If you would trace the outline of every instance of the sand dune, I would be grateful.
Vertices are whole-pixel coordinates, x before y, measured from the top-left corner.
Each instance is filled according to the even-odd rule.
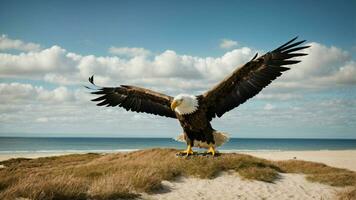
[[[249,199],[253,200],[258,199],[299,199],[303,200],[314,199],[321,199],[325,200],[338,198],[338,193],[346,189],[343,187],[334,187],[314,182],[307,181],[304,174],[280,174],[280,178],[271,183],[253,180],[248,180],[241,178],[237,172],[232,171],[223,172],[217,177],[213,179],[202,179],[191,177],[179,177],[172,181],[163,181],[162,185],[164,189],[154,194],[142,194],[143,199],[148,199],[177,200],[175,199],[194,200],[199,199],[203,200],[216,199]],[[271,152],[239,152],[271,160],[286,160],[293,159],[320,162],[334,167],[345,168],[356,171],[356,150],[347,150],[343,151],[293,151]],[[48,156],[59,155],[58,153],[54,154],[27,154],[5,155],[0,155],[0,160],[4,160],[16,157],[23,157],[32,158]]]
[[[143,196],[144,199],[150,199],[171,200],[175,199],[194,200],[214,200],[218,199],[241,200],[245,199],[248,200],[265,200],[269,199],[273,200],[278,199],[294,199],[307,200],[318,199],[329,200],[337,199],[337,192],[342,190],[341,188],[333,187],[316,183],[312,183],[306,180],[303,175],[297,174],[281,174],[279,180],[275,181],[275,183],[268,183],[259,181],[243,180],[235,173],[223,173],[218,177],[211,180],[206,180],[194,178],[185,178],[181,177],[177,181],[173,182],[164,181],[163,185],[165,186],[166,191],[160,194],[148,195]]]
[[[243,180],[235,173],[221,173],[220,177],[210,180],[206,180],[194,178],[188,178],[180,177],[177,181],[171,182],[165,181],[163,184],[168,192],[152,195],[145,195],[145,199],[175,200],[173,199],[198,200],[213,200],[217,199],[244,200],[261,200],[290,199],[311,200],[315,199],[332,200],[337,199],[337,193],[345,189],[343,188],[330,186],[322,184],[310,182],[305,179],[305,175],[299,174],[280,174],[280,179],[272,183],[268,183],[259,181]],[[323,163],[333,167],[345,168],[356,171],[356,150],[341,150],[339,151],[293,151],[271,152],[243,152],[243,153],[271,160],[281,160],[296,159]]]

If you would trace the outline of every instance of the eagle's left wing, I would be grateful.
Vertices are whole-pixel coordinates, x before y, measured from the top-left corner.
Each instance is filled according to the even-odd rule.
[[[307,55],[307,54],[296,52],[309,47],[310,46],[298,46],[306,41],[293,42],[298,38],[296,37],[278,48],[256,59],[257,55],[249,62],[237,69],[230,75],[213,88],[202,95],[201,97],[207,107],[207,115],[210,120],[216,116],[220,117],[225,113],[240,105],[257,94],[285,71],[291,69],[283,66],[299,63],[299,60],[289,60],[293,58]]]
[[[118,87],[99,87],[94,84],[94,78],[93,76],[89,78],[89,82],[97,87],[94,92],[91,92],[92,94],[101,95],[97,98],[91,100],[94,101],[98,101],[98,106],[105,106],[110,107],[118,106],[123,108],[128,111],[141,112],[173,118],[176,118],[175,112],[171,110],[170,106],[172,102],[173,97],[163,94],[147,89],[139,87],[134,86],[122,85]],[[86,87],[92,89],[92,88]]]

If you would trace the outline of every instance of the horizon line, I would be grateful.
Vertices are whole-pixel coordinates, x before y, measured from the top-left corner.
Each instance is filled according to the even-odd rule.
[[[92,136],[47,136],[0,136],[0,138],[89,138],[112,139],[174,139],[174,137],[142,137],[138,136],[134,137],[108,137],[102,136],[104,137]],[[331,140],[356,140],[356,138],[299,138],[293,137],[289,138],[277,137],[230,137],[230,139],[309,139],[314,140],[312,139],[318,140],[316,139]]]

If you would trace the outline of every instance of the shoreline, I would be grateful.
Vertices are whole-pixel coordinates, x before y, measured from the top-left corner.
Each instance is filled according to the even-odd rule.
[[[247,151],[223,151],[222,149],[221,153],[237,153],[251,155],[256,157],[263,158],[269,160],[288,160],[292,159],[309,161],[323,163],[330,166],[335,167],[348,169],[356,172],[356,150],[320,150],[312,151],[308,150],[292,151],[253,151],[255,150]],[[105,151],[101,152],[81,151],[50,152],[30,152],[26,153],[22,152],[18,153],[0,153],[0,161],[2,161],[14,158],[30,158],[32,159],[42,157],[47,157],[64,155],[75,154],[98,153],[104,153],[102,154],[111,153],[126,153],[131,152],[136,150],[126,150],[122,151]]]

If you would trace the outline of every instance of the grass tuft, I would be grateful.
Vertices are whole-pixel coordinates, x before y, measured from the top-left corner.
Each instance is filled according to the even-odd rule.
[[[245,168],[239,171],[239,174],[243,177],[247,179],[258,180],[271,183],[279,177],[279,175],[277,171],[273,169],[269,168],[264,168],[253,167],[249,168]]]

